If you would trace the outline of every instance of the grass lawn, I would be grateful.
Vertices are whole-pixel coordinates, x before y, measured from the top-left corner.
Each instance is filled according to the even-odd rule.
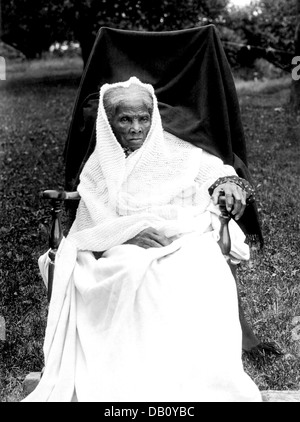
[[[39,197],[39,191],[63,186],[63,165],[61,157],[82,68],[80,60],[73,58],[68,60],[58,59],[51,62],[46,60],[21,63],[7,63],[7,81],[0,81],[0,239],[1,266],[0,271],[0,402],[17,401],[23,398],[22,382],[27,372],[40,370],[43,365],[42,349],[47,309],[46,290],[42,284],[37,265],[37,257],[47,249],[47,231],[49,219],[49,208]],[[300,316],[299,283],[300,274],[299,211],[299,154],[300,122],[288,112],[287,104],[289,96],[290,82],[289,77],[274,81],[245,83],[241,81],[236,81],[248,147],[249,163],[257,193],[257,198],[265,241],[265,251],[240,269],[240,290],[247,316],[256,333],[264,341],[274,340],[284,352],[284,357],[266,359],[259,364],[244,357],[245,368],[261,389],[300,389]],[[6,336],[1,338],[1,322],[4,318],[6,325]]]

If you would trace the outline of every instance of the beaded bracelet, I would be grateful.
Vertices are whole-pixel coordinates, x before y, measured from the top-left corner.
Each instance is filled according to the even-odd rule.
[[[231,176],[227,176],[218,178],[209,188],[208,191],[210,195],[212,195],[215,188],[220,185],[228,182],[233,183],[237,185],[246,191],[247,198],[245,202],[249,203],[253,202],[255,199],[255,193],[254,189],[251,185],[247,180],[237,176],[233,175]]]

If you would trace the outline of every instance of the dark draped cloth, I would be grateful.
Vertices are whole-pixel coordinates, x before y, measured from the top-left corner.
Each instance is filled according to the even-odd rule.
[[[155,32],[127,31],[103,27],[98,32],[92,51],[83,73],[76,100],[64,153],[65,163],[65,190],[75,190],[79,182],[79,174],[95,145],[96,137],[95,124],[96,120],[100,87],[105,83],[113,83],[126,80],[135,75],[143,82],[152,84],[157,97],[164,129],[180,138],[205,150],[222,159],[224,163],[233,166],[239,176],[245,178],[251,183],[251,176],[248,171],[247,152],[238,99],[231,70],[214,24],[201,27],[177,31]],[[248,238],[263,241],[255,203],[248,206],[239,224]]]

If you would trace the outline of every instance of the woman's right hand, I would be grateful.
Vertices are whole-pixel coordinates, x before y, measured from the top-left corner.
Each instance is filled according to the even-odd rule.
[[[145,229],[138,234],[134,237],[123,243],[126,244],[133,244],[141,247],[147,249],[147,248],[156,247],[161,247],[166,246],[172,243],[172,239],[170,239],[163,234],[161,233],[157,230],[151,227]]]

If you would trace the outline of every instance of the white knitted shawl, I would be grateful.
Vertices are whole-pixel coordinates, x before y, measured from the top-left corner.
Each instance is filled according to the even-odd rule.
[[[164,132],[153,87],[140,81],[135,77],[131,77],[128,81],[114,84],[106,84],[101,87],[96,125],[96,147],[82,170],[78,187],[81,198],[76,217],[68,236],[78,249],[98,251],[103,251],[125,242],[147,227],[153,227],[164,232],[168,236],[191,230],[191,222],[205,211],[210,201],[207,189],[218,177],[235,174],[232,167],[223,165],[222,161],[187,142]],[[144,144],[126,158],[123,150],[116,138],[109,123],[103,104],[103,97],[106,91],[120,86],[127,87],[131,84],[143,85],[151,94],[153,99],[153,110],[151,126]]]

